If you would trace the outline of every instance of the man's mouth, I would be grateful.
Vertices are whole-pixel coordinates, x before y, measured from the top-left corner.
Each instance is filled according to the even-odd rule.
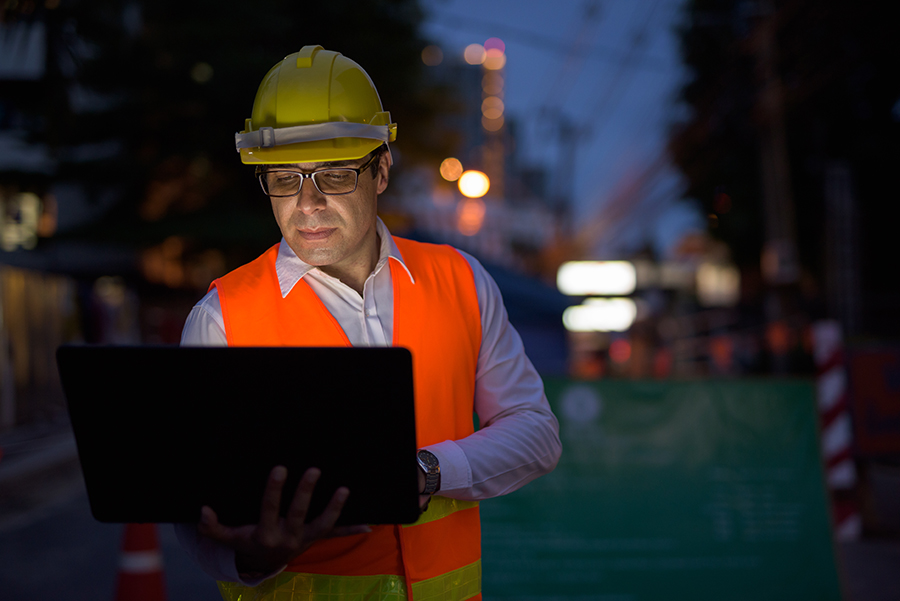
[[[337,228],[314,228],[312,229],[298,229],[299,234],[306,240],[311,241],[322,240],[328,238]]]

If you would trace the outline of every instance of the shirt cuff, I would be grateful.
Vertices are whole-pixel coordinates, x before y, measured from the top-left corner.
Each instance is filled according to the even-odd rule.
[[[276,571],[269,574],[258,576],[260,575],[253,575],[256,576],[252,578],[247,575],[238,573],[239,580],[242,585],[250,587],[254,587],[271,578],[281,573],[288,566],[284,566]]]
[[[453,441],[448,440],[437,444],[424,447],[424,449],[429,451],[437,457],[440,465],[440,487],[438,494],[460,489],[470,489],[472,485],[472,475],[468,460],[463,450]]]
[[[284,567],[269,574],[261,575],[255,578],[242,578],[235,564],[235,551],[213,540],[200,536],[195,524],[173,524],[176,535],[184,550],[204,572],[216,580],[220,581],[237,582],[245,586],[254,587],[283,571]]]

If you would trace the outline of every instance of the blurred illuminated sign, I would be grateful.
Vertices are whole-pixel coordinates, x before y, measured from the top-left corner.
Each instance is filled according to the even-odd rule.
[[[634,265],[625,261],[575,261],[564,263],[558,271],[557,280],[557,285],[560,291],[567,295],[580,296],[595,294],[600,295],[619,295],[630,294],[635,290],[636,282],[636,274]]]
[[[700,304],[704,306],[735,306],[740,299],[740,274],[737,268],[731,265],[720,265],[709,263],[699,265],[696,275],[697,293]]]
[[[637,307],[633,300],[626,298],[615,298],[605,299],[593,298],[587,300],[581,305],[569,307],[563,312],[563,321],[567,330],[574,332],[592,332],[627,331],[633,323],[637,315]]]
[[[33,249],[37,243],[38,226],[42,210],[41,201],[38,196],[32,193],[20,193],[8,198],[0,197],[0,248],[5,251],[13,251],[18,248]]]

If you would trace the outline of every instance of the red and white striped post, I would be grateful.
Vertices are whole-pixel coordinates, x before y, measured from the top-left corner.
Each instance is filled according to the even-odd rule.
[[[155,524],[130,524],[125,525],[122,551],[121,551],[115,597],[115,601],[166,601],[166,594],[163,573],[163,563]]]
[[[853,437],[848,398],[848,373],[841,326],[836,320],[822,320],[813,325],[813,348],[817,374],[817,395],[820,420],[821,446],[826,473],[826,480],[831,494],[834,535],[837,540],[853,540],[859,537],[862,529],[862,520],[854,494],[857,481],[857,472],[852,455]]]

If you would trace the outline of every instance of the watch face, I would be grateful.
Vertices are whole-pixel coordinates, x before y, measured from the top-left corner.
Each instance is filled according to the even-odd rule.
[[[421,450],[416,454],[422,465],[430,470],[433,470],[439,467],[439,463],[436,456],[428,451]]]

